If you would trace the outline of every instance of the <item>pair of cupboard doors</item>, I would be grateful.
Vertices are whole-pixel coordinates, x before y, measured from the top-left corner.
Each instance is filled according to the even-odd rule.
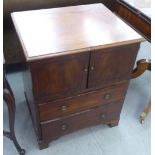
[[[85,90],[89,90],[89,89],[107,86],[121,81],[130,79],[131,74],[139,47],[139,43],[134,44],[126,45],[93,50],[77,53],[72,53],[61,56],[56,56],[48,59],[40,60],[36,62],[31,66],[34,95],[39,101],[44,100],[59,99],[67,96],[71,96],[74,94],[79,93]]]

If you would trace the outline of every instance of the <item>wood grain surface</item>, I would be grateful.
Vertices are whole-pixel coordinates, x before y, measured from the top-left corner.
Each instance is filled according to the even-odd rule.
[[[28,62],[24,71],[25,95],[31,115],[37,136],[40,149],[47,148],[50,141],[61,136],[83,128],[103,123],[110,125],[111,127],[118,125],[120,114],[133,67],[140,44],[144,39],[136,32],[115,15],[102,4],[93,4],[89,5],[85,5],[59,8],[20,12],[12,13],[13,21],[22,46],[24,51],[25,57]]]
[[[79,95],[60,100],[48,102],[44,102],[44,103],[39,105],[39,109],[40,117],[41,122],[46,121],[57,118],[66,116],[72,114],[82,111],[97,107],[98,106],[105,104],[112,103],[116,103],[117,105],[117,102],[122,103],[124,99],[128,85],[128,82],[124,82],[120,84],[118,84],[118,85],[102,89],[96,90],[98,91],[94,91],[87,93],[79,94]]]
[[[33,60],[41,56],[50,55],[63,53],[70,52],[74,52],[86,50],[90,49],[101,48],[125,44],[144,41],[144,39],[136,32],[115,15],[102,4],[98,3],[96,4],[84,5],[59,8],[38,10],[30,11],[18,12],[12,13],[12,18],[17,32],[23,47],[25,54],[27,60]]]
[[[84,128],[92,126],[103,123],[108,124],[116,120],[119,120],[121,108],[122,108],[122,103],[116,103],[118,104],[112,103],[111,104],[105,105],[100,106],[96,108],[84,111],[71,115],[68,117],[63,117],[63,119],[52,120],[52,121],[41,123],[41,126],[43,135],[43,139],[49,140],[54,139],[66,134],[71,133],[74,131]]]

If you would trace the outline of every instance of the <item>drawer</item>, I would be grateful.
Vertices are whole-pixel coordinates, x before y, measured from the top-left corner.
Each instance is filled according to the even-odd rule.
[[[61,117],[62,117],[78,112],[90,109],[100,105],[107,104],[113,102],[122,101],[124,98],[128,84],[128,82],[123,82],[123,83],[113,86],[88,93],[80,94],[80,95],[69,98],[52,102],[41,104],[39,106],[40,119],[42,122],[45,121],[56,118]]]
[[[119,120],[122,103],[113,104],[114,104],[103,105],[94,109],[89,110],[71,115],[62,119],[57,119],[41,123],[42,134],[42,138],[48,140],[53,140],[61,136],[72,132],[80,129],[96,125],[104,123],[107,124],[115,120]]]

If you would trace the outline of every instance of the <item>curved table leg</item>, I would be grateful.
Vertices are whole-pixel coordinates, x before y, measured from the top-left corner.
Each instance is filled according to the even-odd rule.
[[[141,75],[147,70],[151,71],[151,60],[150,59],[146,60],[148,59],[142,59],[137,62],[137,67],[133,70],[132,75],[132,79],[136,78]],[[140,117],[140,121],[143,125],[144,123],[144,121],[148,113],[150,112],[151,108],[151,98],[150,101],[147,105],[142,113],[141,113]]]
[[[150,112],[151,108],[151,99],[149,102],[142,113],[141,113],[140,117],[140,121],[143,125],[144,123],[144,121],[148,113]]]
[[[15,134],[14,128],[15,116],[15,111],[16,109],[15,104],[15,100],[13,94],[9,85],[8,82],[7,82],[5,77],[4,76],[3,91],[3,99],[4,99],[6,104],[7,104],[9,115],[9,124],[10,132],[3,131],[3,135],[7,137],[12,140],[16,148],[20,155],[24,155],[25,154],[25,150],[21,148],[17,141]]]
[[[137,67],[133,70],[132,75],[131,79],[132,78],[133,79],[139,77],[141,75],[147,70],[151,71],[151,60],[150,59],[146,60],[148,59],[142,59],[138,61],[137,62]]]

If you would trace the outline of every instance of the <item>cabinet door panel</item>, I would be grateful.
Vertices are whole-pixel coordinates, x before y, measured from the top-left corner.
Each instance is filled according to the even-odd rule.
[[[91,52],[90,69],[88,87],[93,87],[103,86],[107,85],[124,80],[126,80],[130,79],[131,74],[139,47],[139,44],[131,44],[133,45],[128,45],[116,47],[108,48],[101,50],[96,50]]]
[[[32,75],[34,86],[34,94],[36,98],[43,99],[55,99],[70,95],[82,89],[86,88],[87,71],[88,67],[89,56],[90,52],[87,52],[83,53],[63,56],[52,58],[47,62],[41,63],[39,64],[35,63],[35,66],[32,67]]]

